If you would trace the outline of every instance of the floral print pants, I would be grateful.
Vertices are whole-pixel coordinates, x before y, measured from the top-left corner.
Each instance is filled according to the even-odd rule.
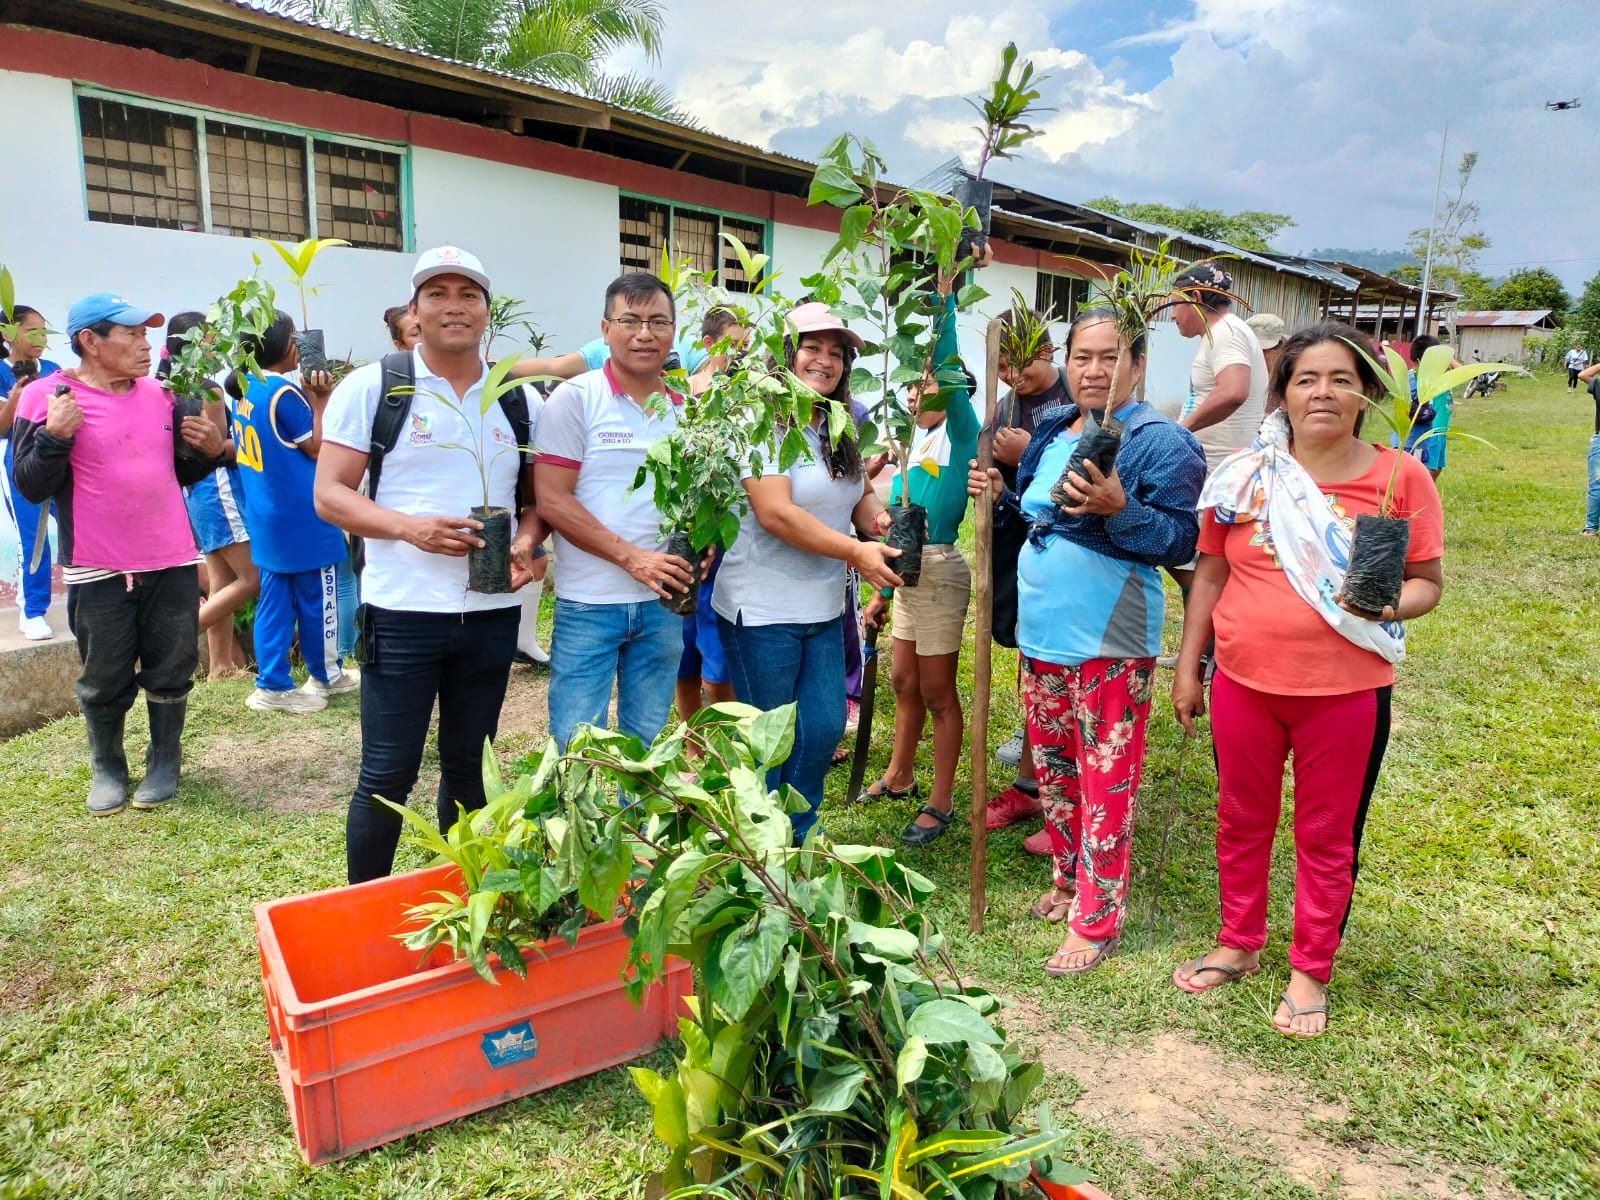
[[[1154,659],[1092,659],[1075,666],[1064,666],[1024,657],[1024,701],[1037,781],[1053,851],[1055,887],[1076,889],[1068,919],[1069,927],[1081,937],[1097,941],[1120,935],[1125,914],[1136,795],[1143,765]]]

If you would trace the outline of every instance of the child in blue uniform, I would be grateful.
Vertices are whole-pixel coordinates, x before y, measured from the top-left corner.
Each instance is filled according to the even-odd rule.
[[[316,515],[313,500],[315,461],[321,445],[321,416],[334,382],[326,372],[310,373],[303,389],[283,376],[299,366],[292,318],[281,312],[257,342],[254,353],[262,375],[237,377],[235,382],[247,384],[235,406],[234,437],[253,560],[260,571],[260,594],[256,610],[254,639],[258,664],[257,687],[246,702],[253,710],[301,713],[324,708],[328,697],[357,689],[360,674],[342,670],[339,660],[336,567],[347,556],[343,534]],[[296,632],[310,677],[303,689],[295,690],[289,671],[289,654]]]

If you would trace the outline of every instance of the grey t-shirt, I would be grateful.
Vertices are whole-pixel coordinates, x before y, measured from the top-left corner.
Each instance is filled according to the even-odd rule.
[[[741,516],[739,536],[722,561],[713,595],[713,608],[720,617],[749,626],[821,623],[838,617],[844,609],[845,562],[798,549],[763,529],[752,509]],[[852,537],[851,514],[864,493],[861,479],[831,478],[821,459],[820,435],[809,427],[804,432],[809,453],[788,470],[793,502],[834,531]]]

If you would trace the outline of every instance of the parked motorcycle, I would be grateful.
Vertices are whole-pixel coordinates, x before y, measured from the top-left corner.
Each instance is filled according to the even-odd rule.
[[[1469,381],[1463,394],[1466,400],[1478,395],[1488,397],[1493,390],[1501,389],[1506,386],[1501,380],[1502,372],[1488,372]]]

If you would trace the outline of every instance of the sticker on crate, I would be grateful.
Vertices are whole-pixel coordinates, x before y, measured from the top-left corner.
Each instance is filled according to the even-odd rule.
[[[525,1021],[502,1030],[485,1034],[481,1043],[483,1053],[492,1068],[499,1068],[534,1058],[538,1052],[538,1041],[530,1022]]]

